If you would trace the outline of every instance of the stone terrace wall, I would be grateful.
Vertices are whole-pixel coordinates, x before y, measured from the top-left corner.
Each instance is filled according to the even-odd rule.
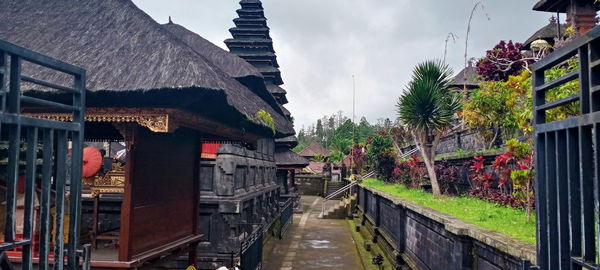
[[[472,150],[477,150],[482,149],[483,145],[477,134],[474,130],[463,130],[452,133],[441,139],[435,154],[444,154],[453,153],[460,149],[467,151]],[[416,145],[411,145],[400,149],[404,152],[406,152],[416,147]]]
[[[394,263],[396,269],[407,269],[449,270],[456,269],[498,270],[516,270],[529,269],[529,261],[536,261],[536,250],[534,245],[522,242],[506,235],[484,229],[462,221],[456,218],[396,197],[365,187],[359,186],[358,190],[357,219],[358,228],[366,238],[382,247],[388,260]]]
[[[295,178],[295,182],[298,188],[300,195],[304,195],[323,196],[324,192],[325,184],[325,180],[326,178],[321,175],[317,174],[296,174]]]

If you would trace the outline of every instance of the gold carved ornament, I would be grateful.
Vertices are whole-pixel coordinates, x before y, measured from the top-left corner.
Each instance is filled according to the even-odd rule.
[[[122,165],[118,162],[113,162],[112,166],[112,170],[104,174],[98,174],[95,176],[90,178],[86,178],[84,181],[85,184],[89,185],[91,192],[92,197],[96,197],[100,194],[117,193],[124,193],[125,179],[125,174],[124,165]]]

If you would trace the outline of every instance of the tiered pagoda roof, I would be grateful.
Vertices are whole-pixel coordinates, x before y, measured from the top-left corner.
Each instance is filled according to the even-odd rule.
[[[261,74],[234,55],[227,57],[227,53],[184,31],[177,31],[174,25],[162,26],[141,10],[131,1],[112,0],[28,1],[11,0],[2,2],[0,18],[9,23],[0,23],[0,38],[10,42],[86,69],[87,87],[86,105],[90,108],[174,108],[236,127],[250,128],[254,131],[270,136],[273,130],[258,123],[249,123],[248,117],[255,117],[262,109],[270,114],[275,122],[277,137],[286,137],[294,134],[293,126],[275,101],[265,89],[250,89],[236,78],[253,78],[262,82]],[[73,83],[65,78],[41,68],[31,68],[28,75],[57,84]],[[47,98],[60,101],[67,96],[57,94]],[[39,91],[38,95],[51,95],[45,91]]]
[[[267,88],[280,104],[287,104],[286,91],[280,87],[283,83],[272,40],[270,36],[270,30],[267,24],[262,4],[259,0],[240,0],[241,9],[236,10],[239,17],[233,20],[236,26],[230,29],[233,38],[225,40],[225,43],[231,52],[244,59],[251,64],[263,75]]]

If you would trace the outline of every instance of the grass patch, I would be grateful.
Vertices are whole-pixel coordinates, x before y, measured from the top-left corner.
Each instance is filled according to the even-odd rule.
[[[387,184],[381,180],[371,179],[367,179],[362,182],[362,185],[374,188],[395,196],[406,199],[446,214],[451,215],[469,223],[488,229],[512,236],[522,241],[534,244],[536,243],[536,231],[535,216],[532,216],[531,221],[527,221],[527,217],[525,211],[511,208],[469,197],[460,197],[440,196],[436,197],[432,194],[421,190],[410,189],[398,184]]]
[[[361,261],[366,270],[382,270],[393,269],[393,268],[388,259],[384,254],[382,250],[375,244],[370,245],[372,248],[370,252],[366,250],[365,246],[365,242],[363,237],[360,232],[356,232],[355,227],[356,229],[356,223],[352,220],[347,220],[350,227],[351,234],[359,253]],[[372,264],[373,256],[378,253],[384,255],[384,259],[381,269],[377,266]]]

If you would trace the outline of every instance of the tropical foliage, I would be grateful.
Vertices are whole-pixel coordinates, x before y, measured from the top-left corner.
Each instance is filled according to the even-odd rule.
[[[485,149],[491,148],[503,131],[510,134],[516,129],[516,121],[515,116],[517,113],[514,106],[507,106],[512,97],[512,92],[510,88],[506,87],[506,83],[497,81],[485,81],[480,84],[480,88],[473,91],[469,99],[465,102],[461,116],[468,128],[476,130],[483,143]]]
[[[494,48],[486,52],[486,56],[479,60],[477,64],[477,71],[481,78],[487,81],[506,81],[509,76],[518,75],[528,63],[526,57],[522,54],[523,44],[519,43],[500,41]]]
[[[412,133],[423,157],[428,173],[431,182],[433,193],[437,195],[441,194],[434,167],[434,159],[437,146],[441,138],[449,126],[454,116],[460,109],[461,105],[458,99],[449,91],[449,83],[451,79],[452,72],[447,65],[439,61],[426,61],[416,66],[413,72],[412,79],[409,83],[405,93],[401,96],[397,105],[398,116],[401,121]]]

